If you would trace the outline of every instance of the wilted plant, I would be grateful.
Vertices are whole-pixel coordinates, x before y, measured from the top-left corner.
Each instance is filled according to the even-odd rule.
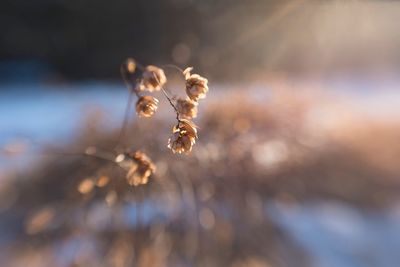
[[[185,88],[187,99],[179,98],[173,100],[168,94],[164,88],[167,81],[164,70],[158,67],[151,65],[144,67],[139,64],[133,59],[127,59],[125,63],[121,66],[122,77],[133,95],[134,93],[138,98],[136,105],[136,111],[139,116],[145,117],[149,117],[153,116],[157,109],[158,99],[149,95],[142,96],[142,92],[152,92],[161,90],[176,113],[177,124],[173,127],[172,134],[168,141],[168,147],[175,153],[189,153],[194,145],[197,138],[197,134],[196,125],[190,120],[197,116],[198,99],[204,99],[208,91],[208,80],[198,74],[191,74],[193,68],[189,67],[183,70],[173,66],[179,70],[185,79]],[[137,68],[142,71],[141,75],[135,80],[129,78],[134,74]],[[129,111],[129,102],[127,108]]]
[[[148,118],[152,117],[158,109],[159,100],[152,94],[158,91],[161,91],[175,112],[177,123],[172,129],[172,134],[168,140],[167,146],[174,153],[190,153],[198,137],[197,132],[197,128],[192,119],[197,116],[198,108],[198,100],[205,98],[208,91],[208,80],[197,74],[191,74],[192,66],[184,70],[172,65],[165,65],[179,70],[185,80],[185,86],[186,98],[171,98],[164,87],[167,82],[167,78],[163,69],[153,65],[143,66],[133,59],[129,58],[121,65],[121,74],[124,81],[129,90],[129,98],[127,104],[125,115],[119,136],[117,140],[117,145],[123,136],[128,119],[133,96],[137,97],[135,109],[138,116]],[[114,149],[117,153],[117,157],[112,153],[101,151],[95,147],[89,147],[84,154],[102,158],[115,163],[120,167],[126,171],[126,179],[130,185],[136,186],[147,184],[151,175],[156,171],[156,166],[152,161],[144,152],[140,151],[119,153]]]

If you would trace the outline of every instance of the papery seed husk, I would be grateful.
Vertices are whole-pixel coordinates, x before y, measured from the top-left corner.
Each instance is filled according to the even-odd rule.
[[[156,111],[158,107],[158,99],[155,98],[151,96],[143,96],[139,98],[136,104],[136,111],[139,116],[148,117],[149,117],[153,116]]]
[[[150,65],[146,67],[144,72],[143,73],[141,83],[143,87],[147,90],[151,92],[154,91],[159,91],[164,85],[167,81],[167,79],[163,70],[162,69],[152,65]]]

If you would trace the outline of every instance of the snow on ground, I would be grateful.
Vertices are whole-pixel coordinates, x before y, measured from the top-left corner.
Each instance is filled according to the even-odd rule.
[[[348,205],[334,202],[322,202],[317,203],[310,203],[298,206],[290,207],[272,203],[267,206],[267,213],[274,222],[276,223],[296,241],[311,257],[314,266],[319,267],[368,267],[372,266],[389,267],[396,267],[400,261],[400,219],[399,206],[395,207],[391,210],[375,212],[371,211],[363,211],[353,208]]]

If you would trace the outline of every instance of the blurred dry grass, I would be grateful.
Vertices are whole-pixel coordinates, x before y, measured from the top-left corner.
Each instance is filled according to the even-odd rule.
[[[352,111],[351,106],[314,94],[290,94],[280,91],[267,98],[238,93],[212,101],[203,109],[199,124],[199,140],[190,156],[181,156],[170,153],[166,147],[169,125],[165,120],[136,120],[130,127],[122,145],[144,150],[157,164],[157,173],[146,186],[134,188],[127,185],[124,172],[113,164],[98,159],[79,156],[62,156],[49,158],[6,187],[13,191],[14,201],[2,211],[1,222],[12,235],[12,239],[0,254],[8,266],[252,266],[308,266],[308,259],[303,250],[268,218],[265,206],[272,200],[291,206],[308,200],[333,199],[364,208],[380,208],[397,201],[400,186],[398,158],[399,152],[400,125],[393,122],[383,122]],[[107,149],[112,148],[116,133],[105,133],[93,125],[85,130],[77,141],[65,149],[78,148],[94,145]]]

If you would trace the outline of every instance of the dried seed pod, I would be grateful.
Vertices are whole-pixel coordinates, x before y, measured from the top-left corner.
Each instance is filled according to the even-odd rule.
[[[196,127],[193,123],[193,122],[186,120],[180,120],[178,124],[179,125],[174,126],[172,136],[169,138],[168,143],[168,148],[170,148],[173,152],[174,153],[189,153],[192,149],[193,145],[194,145],[197,138],[197,131]]]
[[[125,68],[128,73],[133,74],[136,70],[136,63],[134,59],[130,58],[129,58],[125,60],[124,66]]]
[[[167,81],[167,79],[163,70],[162,69],[152,65],[148,65],[145,69],[143,73],[142,78],[137,88],[139,91],[147,90],[151,92],[154,91],[158,91],[164,86]]]
[[[139,98],[136,104],[136,111],[139,116],[147,117],[151,117],[156,111],[158,107],[158,99],[155,98],[151,96],[143,96]]]
[[[189,67],[190,68],[186,68],[183,72],[184,77],[185,75],[186,85],[186,92],[189,98],[192,100],[197,102],[200,99],[204,99],[209,89],[208,86],[208,80],[205,78],[197,74],[193,74],[189,73],[191,72],[193,68]]]
[[[143,80],[140,80],[140,81],[136,83],[134,87],[134,91],[138,92],[145,91],[146,89],[143,83]]]
[[[146,184],[147,184],[150,176],[154,173],[156,169],[155,165],[148,156],[144,153],[140,151],[137,151],[131,154],[128,154],[128,156],[132,161],[132,163],[126,177],[129,184],[135,186]]]
[[[133,87],[136,83],[135,81],[136,79],[136,75],[135,74],[137,65],[136,64],[135,60],[131,58],[128,58],[122,63],[121,68],[121,74],[125,82],[129,87]]]
[[[183,117],[189,119],[195,118],[197,115],[197,102],[195,102],[189,99],[178,99],[176,103],[176,107],[178,111],[179,114]]]
[[[197,138],[197,127],[192,121],[184,119],[181,119],[178,124],[174,127],[174,131],[179,131],[187,133],[191,138]]]
[[[193,144],[194,146],[195,140],[191,139],[189,136],[179,132],[178,132],[173,133],[173,134],[168,141],[168,148],[170,148],[173,152],[174,153],[180,153],[178,154],[185,153],[189,153],[192,149]]]

